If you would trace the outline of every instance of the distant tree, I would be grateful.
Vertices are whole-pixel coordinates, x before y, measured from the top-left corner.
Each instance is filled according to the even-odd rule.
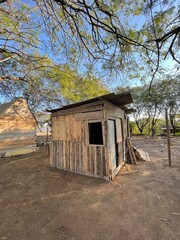
[[[164,76],[164,79],[158,80],[152,85],[151,90],[151,95],[149,92],[149,85],[144,85],[137,87],[127,88],[129,87],[123,87],[125,88],[118,87],[116,91],[123,91],[123,89],[128,89],[132,94],[134,101],[133,107],[137,110],[133,114],[137,127],[142,134],[144,130],[148,125],[149,131],[149,135],[150,133],[153,137],[156,133],[156,128],[155,126],[158,120],[161,115],[165,114],[165,110],[167,107],[169,114],[170,122],[174,133],[176,132],[177,120],[177,116],[180,110],[180,82],[178,77],[173,78],[168,76]]]
[[[144,129],[149,122],[150,116],[147,115],[147,99],[149,95],[148,91],[142,87],[136,87],[132,88],[132,94],[134,101],[134,106],[136,110],[135,114],[134,112],[133,114],[135,121],[140,133],[142,134]]]
[[[176,131],[176,127],[178,123],[177,116],[180,112],[180,81],[179,77],[175,78],[169,78],[162,80],[159,84],[159,90],[161,95],[162,95],[164,102],[164,109],[167,108],[169,113],[169,117],[171,126],[172,126],[173,132],[174,134]]]

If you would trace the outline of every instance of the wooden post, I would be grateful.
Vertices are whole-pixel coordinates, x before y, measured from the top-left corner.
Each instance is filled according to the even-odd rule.
[[[132,163],[137,164],[137,160],[135,155],[134,150],[131,143],[130,138],[127,137],[127,144],[129,155],[131,162]]]
[[[165,112],[166,122],[167,135],[167,139],[168,151],[168,156],[169,166],[171,166],[171,151],[170,142],[171,144],[170,133],[169,125],[168,116],[168,112],[166,108]]]
[[[131,138],[129,137],[131,137],[130,131],[130,128],[129,117],[127,117],[127,137]]]
[[[46,141],[46,150],[48,153],[48,126],[47,128]]]

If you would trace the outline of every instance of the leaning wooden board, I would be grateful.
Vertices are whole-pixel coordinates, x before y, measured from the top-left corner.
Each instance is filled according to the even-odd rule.
[[[132,163],[137,164],[137,160],[135,155],[134,150],[131,143],[130,138],[127,137],[127,145],[130,158],[131,162]]]

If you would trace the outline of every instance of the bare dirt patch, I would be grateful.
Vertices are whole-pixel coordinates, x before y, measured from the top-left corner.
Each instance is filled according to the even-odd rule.
[[[54,170],[49,167],[47,155],[45,151],[29,154],[29,155],[0,160],[0,239],[27,240],[31,239],[35,240],[74,239],[82,240],[113,239],[130,240],[128,239],[142,240],[176,240],[180,239],[180,138],[173,138],[172,155],[172,167],[168,167],[166,139],[155,139],[155,140],[137,138],[133,140],[134,145],[140,147],[149,153],[152,162],[140,162],[127,168],[128,175],[124,172],[120,172],[113,182],[108,182],[94,178],[79,175],[58,170]]]

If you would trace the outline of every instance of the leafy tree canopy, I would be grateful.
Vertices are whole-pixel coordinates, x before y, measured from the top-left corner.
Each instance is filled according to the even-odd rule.
[[[61,94],[67,98],[67,101],[74,101],[79,99],[77,85],[71,78],[70,83],[66,83],[67,89],[63,91],[62,83],[65,75],[70,72],[78,76],[84,88],[83,80],[92,82],[96,85],[97,78],[92,77],[97,69],[106,79],[110,79],[115,70],[122,72],[133,79],[141,78],[145,79],[149,78],[154,79],[155,75],[161,68],[161,60],[171,58],[179,65],[178,50],[180,37],[180,15],[178,1],[174,0],[139,0],[135,1],[131,0],[124,0],[120,1],[114,0],[79,0],[75,1],[67,0],[33,0],[29,1],[23,0],[5,0],[0,2],[0,60],[1,66],[0,71],[0,80],[3,86],[7,86],[7,81],[19,81],[17,85],[21,83],[24,89],[28,84],[30,89],[36,87],[42,92],[46,91],[50,94],[52,87],[56,91],[57,79],[57,67],[62,74],[68,64],[68,71],[63,74],[61,81]],[[77,93],[71,96],[69,89]],[[89,97],[85,92],[84,96]],[[86,80],[89,75],[90,79]]]
[[[40,109],[46,108],[50,108],[72,103],[95,97],[98,95],[103,95],[108,93],[107,87],[103,84],[101,80],[97,78],[89,72],[87,75],[82,77],[76,72],[67,65],[55,65],[49,61],[45,61],[44,59],[38,60],[39,66],[29,70],[29,65],[23,67],[27,68],[26,73],[28,76],[28,80],[24,77],[6,77],[5,81],[0,81],[0,95],[5,96],[9,99],[12,99],[19,96],[22,96],[27,99],[31,107],[34,112]],[[8,70],[10,69],[10,65],[17,64],[12,61],[8,63]],[[17,69],[19,67],[16,65]]]

